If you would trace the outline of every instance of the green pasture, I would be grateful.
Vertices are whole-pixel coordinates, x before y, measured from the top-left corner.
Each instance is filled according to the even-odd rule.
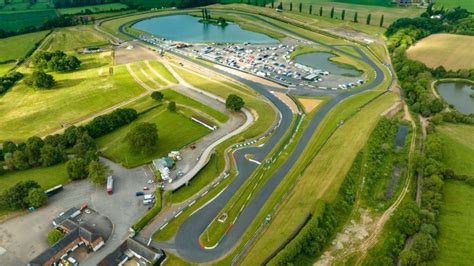
[[[9,172],[3,175],[0,175],[0,193],[4,190],[12,186],[21,181],[32,180],[36,181],[44,189],[48,189],[57,185],[61,184],[65,184],[70,181],[67,173],[65,163],[49,167],[34,168],[32,169],[19,171]]]
[[[474,1],[470,0],[436,0],[435,3],[435,7],[438,8],[444,7],[445,8],[451,8],[462,7],[466,9],[471,12],[474,12]]]
[[[0,62],[3,62],[11,60],[16,60],[25,56],[30,51],[34,48],[36,43],[38,43],[46,36],[49,31],[41,31],[39,32],[29,33],[1,39],[0,44]]]
[[[453,169],[456,174],[474,176],[474,126],[461,124],[445,124],[437,127],[438,134],[439,134],[444,142],[444,151],[445,157],[444,161],[448,168]]]
[[[11,63],[6,63],[0,64],[0,77],[4,75],[10,71],[16,64],[15,62],[9,62]]]
[[[164,65],[158,61],[152,60],[153,61],[149,61],[149,63],[163,78],[172,83],[177,84],[178,82],[176,79]]]
[[[474,258],[474,254],[471,249],[474,245],[474,200],[474,187],[458,181],[448,181],[444,183],[443,202],[439,217],[439,239],[438,237],[439,252],[434,262],[435,265],[472,265]]]
[[[45,50],[53,51],[58,50],[67,51],[71,51],[80,48],[90,47],[94,47],[106,45],[110,43],[108,39],[102,34],[94,30],[94,28],[91,24],[90,26],[77,26],[73,27],[61,28],[54,30],[44,43],[41,48]]]
[[[33,26],[35,27],[40,26],[46,21],[57,16],[56,12],[52,9],[48,9],[46,10],[33,10],[13,12],[2,12],[0,9],[0,29],[8,31],[16,31],[21,30],[27,27]]]
[[[132,78],[124,66],[115,66],[113,75],[109,75],[109,68],[111,64],[110,53],[99,53],[101,54],[82,55],[78,57],[83,61],[80,70],[68,73],[52,73],[57,82],[54,88],[49,90],[40,90],[32,88],[21,81],[0,98],[0,116],[3,120],[0,124],[0,140],[23,140],[34,135],[43,136],[60,129],[64,126],[74,124],[90,117],[100,111],[143,93],[144,91]],[[23,68],[19,71],[24,73],[32,70]]]
[[[183,107],[178,106],[177,112],[171,112],[167,110],[166,103],[162,104],[159,103],[149,97],[143,101],[147,102],[149,108],[155,107],[140,115],[138,119],[126,126],[120,128],[98,139],[97,142],[105,157],[109,158],[116,162],[128,167],[133,167],[150,162],[154,159],[167,155],[171,150],[178,150],[208,134],[210,130],[203,126],[195,122],[180,112]],[[157,124],[159,140],[156,149],[150,154],[136,154],[131,152],[125,137],[132,127],[141,122],[147,122]]]
[[[115,11],[127,8],[128,6],[124,4],[120,3],[110,3],[106,4],[96,5],[86,6],[76,7],[64,8],[58,9],[58,11],[61,15],[72,14],[77,14],[86,13],[89,11],[92,13],[104,12],[111,11]]]

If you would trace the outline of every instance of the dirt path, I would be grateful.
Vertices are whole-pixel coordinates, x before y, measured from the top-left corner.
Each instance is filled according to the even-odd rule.
[[[411,170],[409,170],[409,174],[405,180],[405,183],[401,192],[395,201],[382,215],[376,223],[373,231],[370,235],[359,247],[359,255],[357,258],[356,265],[361,265],[367,254],[369,249],[373,247],[376,244],[385,224],[391,216],[401,203],[408,192],[412,176]],[[413,154],[416,148],[416,139],[417,135],[416,132],[417,128],[415,123],[409,112],[404,114],[407,115],[407,119],[411,122],[413,133],[411,141],[409,154],[408,165],[407,169],[412,169],[412,164]],[[405,110],[407,110],[406,103],[405,104]]]

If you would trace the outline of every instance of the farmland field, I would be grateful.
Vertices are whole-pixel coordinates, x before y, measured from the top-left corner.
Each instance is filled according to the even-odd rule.
[[[438,126],[437,129],[444,142],[445,163],[449,168],[453,169],[456,174],[474,176],[474,126],[458,124],[445,124],[447,125]]]
[[[104,45],[109,44],[108,39],[98,32],[94,30],[93,26],[76,26],[74,27],[60,28],[54,31],[41,48],[45,50],[53,51],[57,50],[68,51],[80,48],[95,46],[100,46]]]
[[[435,3],[435,7],[438,8],[444,7],[445,8],[454,8],[459,6],[464,8],[471,12],[474,12],[474,1],[470,0],[436,0]]]
[[[61,129],[62,125],[72,124],[80,121],[97,112],[145,92],[132,78],[124,66],[118,66],[114,68],[114,74],[110,77],[108,70],[111,62],[110,53],[103,53],[91,55],[82,55],[78,58],[83,62],[80,70],[68,73],[52,73],[58,84],[51,90],[37,90],[27,86],[22,80],[0,98],[0,116],[3,120],[0,124],[0,140],[22,140],[34,135],[42,136],[56,130]],[[22,73],[30,69],[20,69]]]
[[[450,70],[466,69],[470,69],[474,68],[474,36],[469,36],[450,34],[434,34],[417,42],[417,43],[411,46],[407,51],[407,56],[412,59],[420,61],[424,63],[429,67],[434,68],[441,65]]]
[[[10,62],[12,63],[6,63],[0,64],[0,77],[4,75],[10,71],[10,69],[14,67],[16,63],[14,62]]]
[[[440,234],[438,240],[439,252],[435,261],[434,265],[472,265],[474,258],[474,254],[471,249],[474,245],[474,215],[474,187],[458,181],[447,181],[444,185],[443,205],[442,205],[439,218]]]
[[[34,26],[39,26],[43,24],[47,20],[57,16],[56,12],[52,9],[45,10],[38,10],[24,11],[0,12],[0,29],[8,31],[16,31],[24,29],[25,27]]]
[[[64,184],[69,182],[69,178],[67,174],[66,168],[64,163],[50,167],[35,168],[27,170],[9,172],[5,174],[0,176],[0,193],[4,190],[8,188],[21,181],[32,180],[36,181],[44,189],[48,189],[55,186],[60,184]]]
[[[42,40],[46,35],[50,31],[40,31],[42,32],[29,33],[11,37],[5,38],[0,41],[0,62],[12,60],[16,60],[25,56],[30,50],[34,48],[35,44]]]
[[[106,157],[111,159],[128,167],[134,167],[149,162],[154,159],[164,156],[173,150],[178,150],[184,146],[195,141],[208,134],[210,130],[194,122],[188,117],[180,113],[180,106],[177,112],[172,112],[168,111],[165,103],[139,116],[139,118],[129,125],[120,128],[111,133],[99,138],[97,142]],[[137,124],[143,122],[147,122],[157,124],[159,138],[157,146],[153,153],[145,155],[132,153],[129,149],[128,143],[125,139],[126,134]],[[148,97],[140,104],[150,107],[158,104],[149,97]],[[130,107],[133,107],[133,103]],[[176,103],[179,104],[178,100]]]
[[[128,7],[127,5],[120,3],[110,3],[108,4],[85,6],[78,7],[64,8],[58,9],[58,10],[61,15],[68,14],[74,14],[85,13],[87,9],[88,11],[89,9],[92,13],[110,11],[120,10]]]

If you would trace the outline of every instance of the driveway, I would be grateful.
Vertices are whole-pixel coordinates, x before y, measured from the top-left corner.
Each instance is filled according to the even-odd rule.
[[[48,248],[46,237],[49,230],[53,228],[51,221],[62,212],[72,207],[78,207],[84,202],[100,214],[109,218],[113,224],[113,230],[112,235],[103,248],[88,257],[82,265],[95,265],[105,256],[120,245],[128,236],[128,230],[131,225],[146,212],[147,208],[142,203],[142,198],[135,197],[135,192],[143,189],[147,185],[147,181],[153,177],[152,172],[146,167],[140,167],[132,169],[127,169],[105,159],[100,160],[110,167],[113,172],[114,180],[114,192],[111,196],[107,194],[104,187],[96,187],[86,180],[72,182],[64,187],[64,190],[50,199],[47,205],[34,212],[14,218],[0,224],[0,265],[24,265],[43,251]]]

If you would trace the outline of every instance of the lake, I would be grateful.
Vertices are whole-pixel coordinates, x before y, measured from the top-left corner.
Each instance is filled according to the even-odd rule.
[[[451,82],[449,83],[439,83],[437,86],[437,91],[448,103],[453,105],[457,110],[463,113],[468,114],[474,113],[474,98],[470,97],[470,93],[474,93],[473,85],[467,84],[465,83]]]
[[[268,44],[279,43],[279,41],[264,34],[246,30],[243,29],[237,24],[229,22],[227,26],[221,26],[198,22],[201,18],[188,15],[172,15],[168,16],[161,16],[143,20],[138,22],[133,25],[133,28],[167,39],[191,43],[242,43],[247,42],[257,44]]]
[[[361,75],[362,73],[355,69],[348,66],[347,67],[337,63],[330,61],[330,58],[335,56],[334,54],[326,52],[310,52],[312,53],[307,53],[299,55],[294,58],[295,62],[312,68],[330,72],[330,73],[338,75],[350,76],[357,77]]]

